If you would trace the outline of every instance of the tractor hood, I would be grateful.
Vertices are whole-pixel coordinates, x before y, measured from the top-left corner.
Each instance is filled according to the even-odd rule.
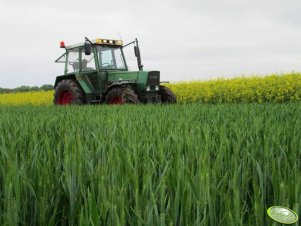
[[[130,71],[132,72],[126,71],[107,71],[108,77],[108,81],[112,82],[123,81],[128,81],[137,80],[139,73],[139,71]]]
[[[146,85],[147,86],[153,86],[160,85],[160,72],[158,71],[130,71],[132,72],[126,71],[108,71],[108,80],[111,82],[116,82],[127,81],[131,83],[137,83],[137,86],[138,90],[145,90]]]
[[[108,71],[108,79],[110,82],[125,81],[133,81],[135,80],[137,84],[152,85],[160,85],[160,71]]]

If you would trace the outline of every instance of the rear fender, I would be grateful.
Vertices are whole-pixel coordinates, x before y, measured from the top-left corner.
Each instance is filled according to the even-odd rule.
[[[92,91],[88,83],[79,76],[77,76],[74,74],[67,74],[69,75],[65,75],[57,76],[55,82],[54,88],[63,80],[70,79],[78,82],[78,83],[84,92],[84,93],[88,94],[92,93]]]
[[[73,80],[77,80],[76,79],[75,75],[60,75],[62,76],[57,76],[55,82],[54,89],[58,84],[58,83],[62,81],[63,80],[69,79]]]

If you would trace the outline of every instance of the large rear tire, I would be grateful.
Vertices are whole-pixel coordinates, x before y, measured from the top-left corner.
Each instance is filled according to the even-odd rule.
[[[167,87],[163,86],[160,85],[159,95],[161,95],[161,102],[164,104],[175,104],[177,101],[176,96],[173,92],[172,90]]]
[[[55,90],[54,99],[54,104],[57,105],[63,105],[78,104],[78,105],[86,103],[85,102],[85,95],[78,83],[76,81],[69,79],[65,79],[67,80],[63,80],[56,86]]]
[[[128,88],[119,87],[115,87],[115,88],[110,89],[105,97],[105,101],[103,101],[107,104],[113,105],[116,104],[136,104],[140,103],[140,102],[137,96],[134,91]]]

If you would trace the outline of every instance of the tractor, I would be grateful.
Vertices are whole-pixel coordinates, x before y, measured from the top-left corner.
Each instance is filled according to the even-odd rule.
[[[134,41],[124,45],[122,40],[100,39],[90,40],[86,37],[84,42],[68,46],[61,40],[60,47],[65,49],[65,53],[58,58],[55,62],[64,64],[64,74],[56,77],[54,88],[55,89],[54,100],[54,105],[87,104],[123,104],[154,103],[171,104],[176,103],[176,95],[167,87],[160,84],[164,83],[160,81],[160,71],[143,71],[143,66],[141,62],[141,57],[137,37]],[[139,71],[129,71],[124,54],[123,49],[134,43],[134,52],[137,59],[138,67]]]

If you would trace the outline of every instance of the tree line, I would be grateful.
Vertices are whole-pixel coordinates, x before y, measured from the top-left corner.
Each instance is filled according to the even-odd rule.
[[[52,90],[54,89],[53,85],[49,84],[45,84],[41,86],[22,86],[15,88],[4,88],[0,87],[0,93],[8,93],[21,92],[38,91],[47,91]]]

